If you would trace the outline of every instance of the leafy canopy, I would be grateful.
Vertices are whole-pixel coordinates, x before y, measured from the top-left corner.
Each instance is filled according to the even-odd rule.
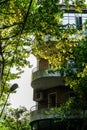
[[[20,78],[19,77],[23,71],[22,68],[29,64],[28,58],[30,53],[37,55],[42,58],[48,59],[49,63],[54,67],[62,69],[66,67],[66,62],[71,58],[75,59],[78,67],[79,67],[79,71],[76,75],[77,80],[80,75],[80,79],[78,80],[78,84],[74,86],[75,82],[76,83],[75,79],[72,80],[72,77],[68,77],[67,82],[75,90],[79,87],[74,87],[76,86],[85,80],[85,76],[82,80],[82,75],[86,76],[86,59],[82,60],[80,59],[86,55],[86,51],[83,55],[81,50],[86,49],[86,46],[82,46],[80,51],[80,48],[79,50],[78,38],[69,38],[78,31],[72,26],[74,25],[68,25],[64,26],[63,27],[62,22],[64,11],[60,5],[61,1],[62,0],[48,0],[50,1],[44,0],[1,0],[0,3],[0,60],[1,76],[0,93],[0,97],[2,97],[1,101],[5,100],[5,95],[8,93],[9,89],[9,81],[16,78]],[[64,8],[65,8],[67,12],[70,8],[70,4],[74,5],[75,11],[83,12],[82,11],[82,7],[86,8],[85,0],[80,1],[78,0],[70,1],[72,0],[64,0],[62,4],[65,4]],[[11,72],[11,68],[15,66],[16,67],[17,73],[13,73]],[[86,37],[85,40],[81,39],[80,43],[86,42]],[[78,53],[78,51],[81,52],[79,56],[82,56],[77,59]],[[69,81],[72,81],[71,85]]]

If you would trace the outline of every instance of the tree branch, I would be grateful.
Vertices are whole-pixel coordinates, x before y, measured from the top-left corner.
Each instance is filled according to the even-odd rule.
[[[0,2],[0,4],[3,4],[9,1],[10,0],[4,0]]]
[[[20,33],[16,33],[18,34],[16,35],[11,36],[13,37],[8,38],[9,39],[18,35],[19,34],[21,35],[23,32],[27,19],[30,9],[30,8],[32,4],[33,0],[31,0],[28,7],[28,10],[24,19],[24,22]],[[3,84],[4,88],[6,84],[6,82],[10,73],[10,71],[12,64],[14,60],[14,56],[13,55],[11,62],[8,72],[6,76],[5,82]],[[16,44],[16,47],[14,53],[16,54],[17,53],[17,49],[20,38]],[[4,90],[3,90],[0,96],[0,99],[2,97]],[[0,40],[5,40],[6,38],[2,39],[2,37]]]
[[[32,4],[33,0],[31,0],[29,6],[28,5],[28,10],[24,19],[24,22],[22,30],[23,32],[27,19],[30,9],[30,8]]]
[[[10,40],[8,39],[13,38],[21,34],[18,33],[14,35],[9,37],[1,38],[0,39],[1,40]]]
[[[11,25],[7,26],[8,25],[3,24],[3,27],[0,27],[0,29],[4,29],[9,28],[14,26],[24,24],[21,22],[17,23],[15,23]]]

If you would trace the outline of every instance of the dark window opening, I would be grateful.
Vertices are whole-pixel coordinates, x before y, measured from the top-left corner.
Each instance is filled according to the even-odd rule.
[[[57,101],[56,103],[57,97],[56,93],[52,93],[48,95],[48,103],[49,107],[56,107],[57,105]]]
[[[76,29],[81,30],[82,30],[82,17],[76,17]]]

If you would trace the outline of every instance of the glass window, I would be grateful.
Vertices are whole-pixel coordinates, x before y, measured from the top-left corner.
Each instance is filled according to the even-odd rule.
[[[57,93],[56,92],[48,94],[48,107],[56,107],[57,105]]]
[[[64,15],[63,22],[62,20],[63,25],[71,24],[74,25],[75,23],[75,17],[74,13],[65,13]]]
[[[76,29],[82,30],[82,17],[80,15],[79,17],[75,17],[76,21]]]

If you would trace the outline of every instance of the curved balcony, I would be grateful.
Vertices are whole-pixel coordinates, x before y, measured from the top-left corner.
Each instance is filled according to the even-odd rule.
[[[44,89],[46,89],[57,86],[63,86],[64,84],[64,77],[61,76],[60,72],[56,71],[55,73],[48,73],[48,70],[52,70],[50,68],[46,68],[40,69],[37,67],[38,68],[34,68],[32,72],[32,77],[31,86],[35,89],[41,89],[39,90]]]
[[[68,112],[61,111],[60,113],[60,109],[58,112],[58,107],[54,107],[50,108],[47,107],[47,108],[40,109],[39,110],[38,105],[31,107],[30,114],[30,123],[38,120],[53,119],[60,119],[61,121],[62,117],[64,119],[73,119],[77,118],[78,119],[82,119],[86,118],[87,120],[87,110],[83,111],[85,110],[80,110],[76,111],[78,110],[73,110],[73,112],[71,111],[66,111]]]
[[[30,112],[30,122],[32,122],[38,120],[49,119],[56,118],[54,117],[59,118],[61,119],[61,115],[58,115],[57,112],[57,107],[53,108],[55,109],[52,108],[52,110],[54,110],[51,114],[50,111],[51,113],[51,108],[48,108],[50,107],[40,109],[39,110],[38,105],[34,105],[36,106],[31,107]]]

